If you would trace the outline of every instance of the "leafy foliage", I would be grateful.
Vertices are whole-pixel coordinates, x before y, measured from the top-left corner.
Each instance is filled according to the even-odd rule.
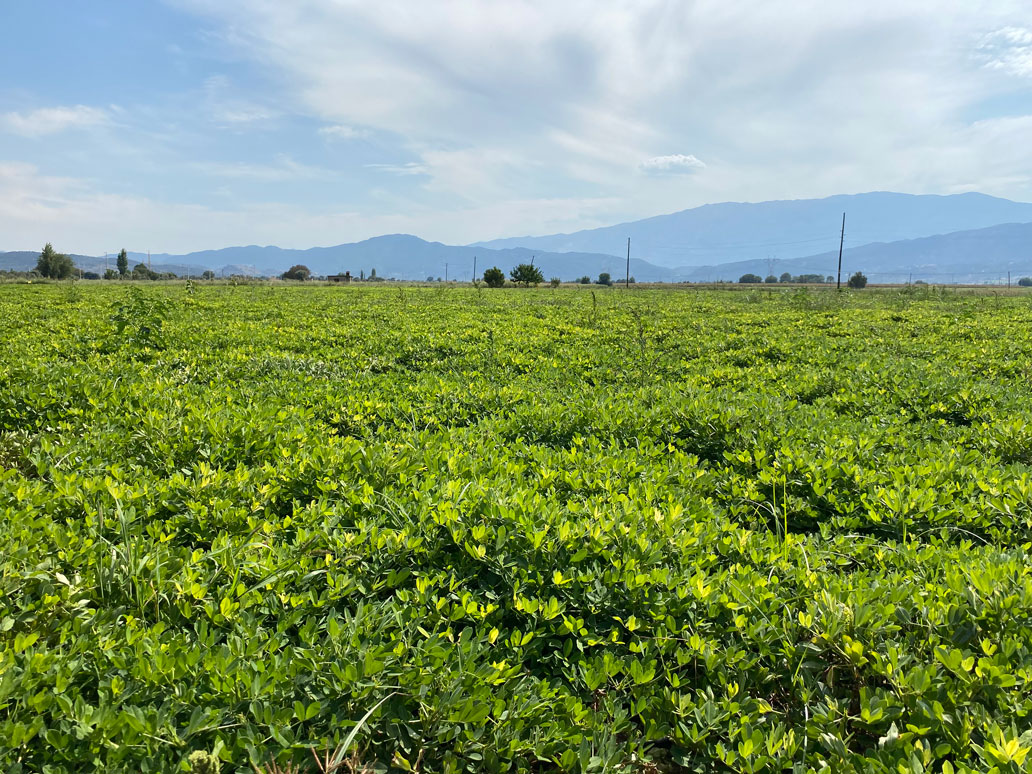
[[[68,255],[57,253],[48,241],[43,249],[37,263],[36,270],[42,277],[53,279],[66,279],[71,276],[74,270],[74,265],[72,260]]]
[[[525,286],[536,285],[545,281],[541,270],[532,264],[522,263],[510,270],[510,277],[515,284]]]
[[[280,279],[303,281],[309,279],[311,272],[307,266],[299,264],[298,265],[294,265],[280,275]],[[373,276],[375,276],[375,269]]]
[[[147,296],[140,287],[130,286],[126,291],[122,298],[113,305],[112,321],[115,335],[121,345],[134,349],[162,349],[165,344],[163,336],[163,326],[169,315],[169,305],[166,299],[158,296]],[[193,287],[189,286],[186,292],[193,292]]]
[[[484,271],[483,280],[487,286],[493,288],[499,288],[504,286],[505,282],[505,276],[501,269],[497,267],[492,267]]]
[[[597,281],[597,284],[605,286],[609,286],[613,284],[610,273],[604,272],[599,274]]]
[[[862,289],[866,287],[868,280],[866,276],[862,272],[858,271],[851,275],[847,283],[849,288],[856,289]]]
[[[119,253],[116,260],[116,265],[119,276],[125,277],[129,273],[128,264],[128,255],[126,250],[122,248]]]
[[[757,284],[763,282],[763,278],[758,275],[751,273],[746,273],[739,278],[738,282],[741,284]]]
[[[1027,772],[1032,761],[1032,543],[1032,390],[1025,353],[1032,344],[1032,312],[1025,297],[962,296],[916,287],[905,293],[654,291],[588,296],[574,289],[494,294],[468,289],[357,287],[354,293],[279,284],[195,286],[83,287],[75,304],[55,285],[9,286],[0,298],[0,342],[0,771],[20,772],[312,771],[313,751],[356,756],[372,771]],[[109,305],[127,343],[160,307],[160,350],[109,346]]]

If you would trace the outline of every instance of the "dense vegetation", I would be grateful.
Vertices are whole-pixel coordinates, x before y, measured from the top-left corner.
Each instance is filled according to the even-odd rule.
[[[309,749],[332,750],[353,734],[352,753],[374,770],[469,771],[1027,771],[1032,763],[1032,560],[1032,309],[1027,298],[907,292],[530,290],[279,286],[0,286],[0,644],[0,769],[6,772],[149,772],[187,770],[190,753],[213,752],[226,772],[313,761]]]

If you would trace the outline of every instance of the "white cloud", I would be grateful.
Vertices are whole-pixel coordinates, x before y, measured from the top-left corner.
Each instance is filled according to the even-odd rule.
[[[140,145],[136,169],[180,159],[177,182],[159,187],[188,199],[200,176],[222,177],[233,202],[249,202],[232,180],[340,179],[347,185],[310,187],[310,214],[283,204],[241,203],[241,214],[203,209],[198,221],[225,224],[216,244],[262,239],[302,245],[370,235],[378,230],[408,230],[454,243],[515,233],[567,231],[723,200],[756,201],[886,189],[934,193],[976,189],[1011,198],[1032,199],[1032,148],[1025,140],[1028,84],[1031,39],[1026,0],[874,0],[852,5],[813,0],[693,0],[514,0],[494,3],[334,0],[168,0],[204,20],[197,38],[234,77],[210,77],[184,110],[132,111],[168,135]],[[162,248],[179,250],[183,233],[168,230],[154,207],[140,218],[169,240]],[[70,217],[102,200],[103,191],[91,189],[58,208]],[[219,158],[231,132],[269,130]],[[95,179],[111,174],[107,190],[133,190],[98,163]],[[87,143],[79,144],[76,170],[86,170]],[[347,176],[292,160],[350,169]],[[90,233],[88,224],[69,225],[69,233]]]
[[[409,162],[401,164],[387,164],[383,163],[365,164],[367,168],[378,170],[401,176],[425,175],[428,174],[428,167],[424,164],[417,162]]]
[[[72,129],[101,125],[109,122],[109,113],[104,109],[82,105],[41,108],[27,112],[10,112],[0,116],[0,125],[10,132],[28,137],[36,137],[50,135]]]
[[[66,252],[97,255],[123,247],[132,250],[179,253],[234,245],[259,243],[299,248],[357,241],[380,234],[405,232],[452,244],[491,238],[502,232],[523,229],[528,222],[539,223],[549,230],[575,222],[585,228],[603,225],[619,214],[621,200],[601,197],[521,199],[444,211],[404,201],[395,212],[367,212],[345,207],[305,208],[282,202],[258,202],[227,209],[105,193],[78,179],[47,176],[30,164],[0,161],[0,229],[5,241],[4,249],[37,249],[48,240]]]
[[[1022,77],[1032,77],[1032,29],[1009,26],[997,30],[985,36],[978,50],[979,55],[986,67]]]
[[[346,124],[336,124],[319,128],[317,133],[330,139],[341,140],[347,140],[360,139],[368,136],[368,132]]]
[[[369,127],[398,138],[418,162],[380,168],[425,179],[425,187],[467,198],[472,190],[495,201],[595,192],[626,197],[628,218],[720,199],[756,200],[884,188],[930,141],[982,159],[986,148],[964,148],[973,104],[1006,92],[998,71],[971,62],[988,33],[1005,29],[1008,46],[1024,45],[1022,0],[997,0],[989,9],[960,0],[878,0],[842,8],[816,0],[673,3],[662,0],[541,0],[471,4],[464,0],[422,4],[408,1],[274,0],[175,0],[223,29],[225,48],[270,67],[287,84],[289,108],[336,125]],[[908,191],[962,184],[946,170],[932,175],[925,170],[899,184]],[[721,161],[685,183],[685,172],[702,170],[689,156],[665,158],[667,148],[688,143],[698,159]],[[627,159],[645,159],[638,168],[652,179],[628,190]],[[1023,60],[1014,49],[1006,67],[1020,71]]]
[[[242,96],[240,91],[228,77],[221,75],[207,77],[203,85],[204,102],[211,117],[217,124],[238,125],[269,121],[280,116],[280,111]]]
[[[192,162],[191,167],[205,174],[218,177],[267,182],[277,182],[308,179],[329,179],[336,175],[330,170],[301,163],[284,154],[279,154],[273,163],[267,164],[240,162]]]
[[[640,170],[649,174],[684,174],[694,172],[707,166],[694,155],[673,154],[652,157],[644,160],[638,165]]]

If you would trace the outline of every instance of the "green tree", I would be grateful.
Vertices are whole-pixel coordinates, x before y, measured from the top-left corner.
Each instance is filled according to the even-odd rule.
[[[558,277],[552,277],[550,280],[550,285],[553,289],[559,287],[561,283],[561,279]]]
[[[584,275],[577,281],[581,284],[588,285],[586,284],[591,284],[591,280],[589,276],[588,275]]]
[[[487,286],[493,288],[498,288],[504,286],[505,280],[505,276],[502,270],[497,267],[493,267],[488,269],[484,272],[483,279]]]
[[[848,287],[854,289],[862,289],[867,286],[868,278],[861,272],[857,270],[849,279],[847,283]]]
[[[758,275],[751,273],[746,273],[741,276],[738,281],[739,284],[754,284],[763,282],[762,278]]]
[[[597,284],[607,286],[613,285],[610,273],[606,272],[603,272],[598,275]]]
[[[140,262],[132,269],[132,278],[138,280],[154,280],[158,278],[158,274],[154,272],[144,263]]]
[[[57,253],[48,241],[43,249],[37,262],[36,271],[45,278],[64,279],[70,277],[74,270],[74,264],[71,258],[65,254]]]
[[[127,252],[123,247],[117,257],[116,264],[119,275],[123,277],[128,274],[128,257]]]
[[[779,282],[784,283],[791,283],[793,279],[791,274],[788,272],[783,272],[779,278]]]
[[[768,275],[764,281],[767,284],[775,284],[779,281],[777,276],[773,275]]]
[[[545,281],[542,272],[536,267],[531,264],[523,263],[513,268],[510,272],[510,277],[515,284],[525,286],[536,285]]]
[[[1017,284],[1022,287],[1032,287],[1032,277],[1023,277],[1019,279]]]
[[[311,272],[307,266],[298,264],[291,267],[286,271],[280,275],[281,279],[288,280],[295,280],[302,281],[306,280],[311,276]]]
[[[211,270],[205,270],[200,277],[204,280],[213,280],[215,277],[215,272]]]

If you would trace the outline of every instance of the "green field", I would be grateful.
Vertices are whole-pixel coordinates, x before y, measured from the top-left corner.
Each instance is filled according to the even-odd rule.
[[[224,773],[294,763],[315,771],[310,749],[333,750],[350,736],[348,771],[495,772],[1030,771],[1032,758],[1032,299],[917,290],[841,293],[798,290],[711,291],[240,286],[0,285],[0,771],[10,772],[186,772],[191,752],[214,752]]]

